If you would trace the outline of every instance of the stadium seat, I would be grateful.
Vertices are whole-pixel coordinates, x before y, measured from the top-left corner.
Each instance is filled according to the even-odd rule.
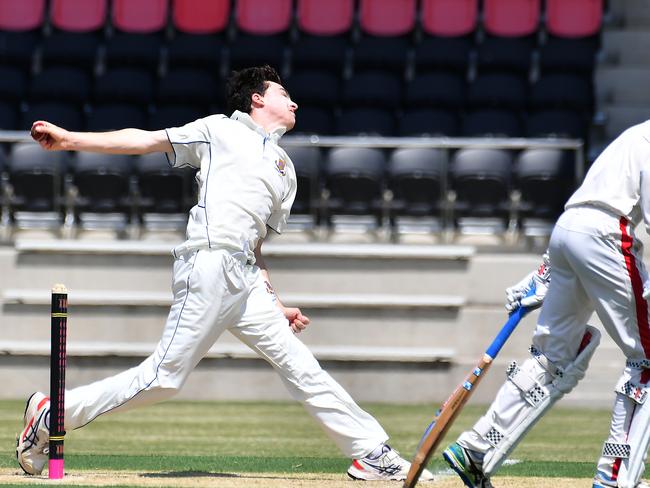
[[[46,120],[69,130],[80,131],[85,127],[83,114],[82,110],[78,104],[53,101],[45,101],[41,102],[28,103],[26,109],[21,113],[20,130],[29,130],[35,120]]]
[[[359,21],[361,37],[354,47],[354,64],[355,70],[371,69],[388,69],[402,73],[406,68],[406,54],[410,47],[410,38],[415,26],[416,18],[416,0],[361,0],[359,8]]]
[[[87,116],[86,125],[87,130],[93,132],[115,130],[126,128],[143,128],[147,122],[147,116],[145,110],[135,105],[122,103],[108,103],[106,104],[96,104],[92,106]]]
[[[31,68],[33,60],[33,53],[40,39],[41,30],[45,22],[45,0],[0,0],[0,63],[7,64],[27,70]]]
[[[46,68],[31,77],[30,81],[29,96],[30,101],[47,101],[68,102],[76,104],[80,107],[90,99],[91,87],[91,80],[88,73],[78,68],[60,66],[56,67]]]
[[[252,35],[239,33],[233,42],[229,45],[229,65],[231,70],[237,70],[256,65],[264,64],[268,64],[283,74],[287,60],[287,40],[285,34],[267,35]]]
[[[0,101],[0,130],[19,130],[20,126],[18,116],[18,108],[16,104],[4,101]]]
[[[8,183],[11,187],[9,202],[12,220],[17,228],[44,228],[58,230],[63,222],[63,177],[66,172],[68,160],[68,152],[45,152],[38,145],[29,143],[14,143],[11,149],[6,168]]]
[[[382,150],[370,148],[348,148],[332,148],[328,153],[325,166],[325,185],[329,192],[329,197],[325,203],[326,217],[327,224],[335,230],[349,228],[354,228],[366,231],[379,229],[383,223],[384,213],[383,193],[385,184],[386,156]]]
[[[583,77],[569,73],[567,74],[554,73],[540,77],[539,80],[532,85],[529,101],[532,109],[571,109],[586,112],[591,112],[593,108],[594,99],[592,83]]]
[[[285,80],[285,86],[290,94],[291,98],[300,106],[303,104],[310,106],[334,107],[340,103],[341,91],[341,85],[340,78],[335,74],[329,71],[323,70],[305,70],[293,74]]]
[[[158,130],[173,127],[178,127],[208,115],[204,106],[193,106],[186,104],[156,104],[155,109],[149,116],[147,126],[149,130]]]
[[[574,153],[559,149],[526,149],[519,154],[515,167],[516,185],[521,194],[518,211],[519,224],[524,235],[549,235],[555,221],[563,211],[564,205],[570,194],[575,188],[575,164]]]
[[[437,108],[451,108],[459,110],[463,109],[465,105],[467,96],[467,89],[465,78],[457,73],[451,72],[440,71],[416,75],[406,86],[404,100],[404,106],[412,108],[424,108],[428,107]]]
[[[193,192],[192,180],[196,170],[172,168],[164,153],[151,153],[134,157],[134,166],[138,184],[138,209],[144,229],[148,231],[182,231],[186,227],[188,210],[196,203],[196,198]]]
[[[170,67],[187,66],[199,67],[217,74],[222,67],[223,53],[225,46],[225,34],[229,23],[230,13],[230,0],[222,0],[207,2],[200,0],[174,0],[172,4],[172,23],[175,29],[175,37],[167,44],[167,59]]]
[[[366,71],[368,72],[357,73],[343,83],[342,102],[346,108],[351,107],[367,106],[389,108],[394,109],[398,108],[402,100],[402,84],[401,77],[395,74],[389,72],[377,71]]]
[[[461,125],[461,135],[468,137],[520,137],[523,133],[523,129],[521,121],[517,113],[506,109],[478,109],[466,113],[463,118]]]
[[[56,29],[68,32],[90,32],[97,31],[103,28],[107,18],[108,4],[108,0],[51,0],[50,7],[50,19],[52,26]]]
[[[74,203],[74,212],[76,223],[80,229],[108,229],[120,233],[124,232],[131,221],[135,203],[134,199],[132,178],[133,172],[133,157],[126,155],[105,154],[85,152],[76,153],[71,165],[71,184],[76,188]]]
[[[297,27],[303,33],[315,36],[337,36],[349,32],[352,27],[354,16],[354,0],[330,0],[326,2],[319,0],[297,0]]]
[[[288,36],[293,14],[291,0],[239,0],[236,5],[235,23],[238,31],[237,37],[230,45],[230,68],[239,69],[262,63],[271,65],[282,73],[285,69],[287,54]]]
[[[473,82],[468,87],[468,92],[467,101],[470,108],[505,108],[515,110],[522,110],[526,108],[528,96],[528,85],[525,79],[519,76],[508,73],[490,73],[486,74],[479,74]]]
[[[597,35],[601,29],[604,5],[602,0],[546,0],[546,29],[551,35],[559,37],[572,38],[589,37]]]
[[[141,106],[145,106],[153,101],[155,92],[154,87],[154,78],[149,72],[140,69],[121,67],[107,70],[104,74],[97,78],[95,84],[93,92],[93,98],[95,103],[102,103],[115,102],[128,103]]]
[[[294,146],[284,148],[294,165],[297,179],[297,193],[292,208],[291,215],[289,219],[289,229],[308,231],[313,231],[320,223],[321,187],[321,168],[323,164],[323,155],[320,147]]]
[[[422,38],[415,48],[414,55],[416,72],[441,69],[451,69],[463,72],[467,71],[474,42],[473,37],[478,24],[478,0],[422,0],[420,12],[420,21],[422,33]]]
[[[335,117],[332,109],[324,107],[312,107],[308,105],[299,105],[299,109],[297,113],[297,121],[296,126],[291,132],[295,134],[309,134],[332,135],[336,133]]]
[[[541,7],[541,0],[484,0],[483,5],[483,25],[486,33],[493,36],[508,37],[525,37],[533,35],[537,32],[540,23],[542,10]]]
[[[540,48],[539,55],[539,65],[542,75],[554,72],[561,73],[572,72],[586,76],[591,77],[595,66],[598,47],[598,38],[582,38],[572,39],[549,36],[546,41]]]
[[[497,71],[514,73],[528,79],[536,46],[534,38],[524,37],[498,37],[486,36],[477,48],[476,61],[477,69],[479,73],[484,73]]]
[[[167,0],[139,0],[136,2],[129,0],[112,0],[112,22],[115,29],[122,32],[135,33],[141,34],[158,32],[164,29],[167,23],[168,9],[168,4]]]
[[[246,33],[261,36],[272,35],[285,32],[289,29],[292,18],[292,4],[291,0],[238,0],[236,7],[236,25],[238,29]]]
[[[154,73],[158,73],[160,60],[160,52],[163,39],[164,30],[167,24],[168,8],[167,0],[145,0],[137,2],[126,0],[114,0],[112,4],[112,23],[115,31],[112,37],[106,42],[105,61],[108,67],[127,66],[134,66],[147,69]]]
[[[398,123],[398,135],[414,137],[417,136],[441,136],[454,137],[460,135],[460,125],[458,111],[450,109],[419,108],[405,109],[400,116]]]
[[[525,137],[553,137],[574,138],[586,140],[587,136],[589,120],[584,115],[576,111],[559,109],[555,110],[554,109],[542,109],[529,113],[525,121]]]
[[[52,31],[41,49],[41,61],[44,66],[67,64],[82,67],[89,71],[93,71],[96,63],[97,52],[100,44],[102,31],[105,26],[107,18],[108,4],[107,0],[52,0],[50,7],[50,18]]]
[[[365,34],[376,36],[390,36],[390,37],[407,35],[414,29],[416,18],[416,0],[360,0],[359,11],[359,22],[361,31]]]
[[[355,11],[354,10],[354,0],[334,0],[326,2],[319,0],[297,0],[297,24],[299,39],[293,44],[291,54],[292,70],[297,71],[304,69],[325,69],[341,73],[347,61],[349,37],[352,30]]]
[[[21,69],[15,66],[5,65],[0,65],[0,99],[4,101],[19,102],[24,100],[27,94],[28,80],[27,74]]]
[[[512,155],[508,150],[485,148],[468,148],[459,150],[453,155],[450,170],[450,184],[456,195],[453,205],[453,217],[455,225],[461,233],[480,234],[492,234],[501,235],[507,229],[511,215],[511,202],[510,197],[513,160]]]
[[[396,122],[394,113],[390,109],[367,107],[361,107],[357,108],[346,108],[342,110],[338,118],[337,125],[337,133],[341,135],[362,136],[394,136],[396,133]]]
[[[205,35],[217,33],[224,31],[228,25],[230,14],[230,0],[213,0],[209,2],[202,0],[173,0],[171,8],[172,10],[172,22],[175,29],[186,34]]]
[[[470,35],[474,32],[477,26],[479,14],[478,0],[422,0],[421,9],[421,19],[422,29],[425,34],[430,35],[444,37],[458,37]]]
[[[0,0],[0,30],[17,31],[29,31],[38,29],[43,26],[45,15],[45,0]]]
[[[184,69],[172,70],[159,80],[156,97],[157,103],[168,104],[176,104],[185,103],[198,106],[202,105],[207,106],[219,103],[223,104],[222,88],[214,75],[206,71],[186,68]]]
[[[447,156],[445,150],[429,148],[404,148],[393,151],[388,161],[387,179],[389,188],[393,194],[390,206],[391,227],[397,236],[403,233],[412,232],[429,232],[440,231],[444,226],[445,192],[447,168]]]

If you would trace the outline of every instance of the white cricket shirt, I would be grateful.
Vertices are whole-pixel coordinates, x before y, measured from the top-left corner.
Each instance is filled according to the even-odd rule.
[[[626,218],[635,226],[643,219],[646,229],[650,234],[650,120],[629,128],[614,140],[599,156],[588,171],[583,182],[566,203],[565,208],[569,208],[587,204],[606,209]]]
[[[293,165],[286,153],[277,143],[285,131],[282,127],[269,135],[246,114],[236,110],[230,118],[224,115],[212,115],[187,124],[181,127],[165,129],[174,152],[167,155],[173,167],[189,166],[199,169],[197,176],[199,188],[198,202],[190,211],[187,229],[187,240],[175,249],[175,255],[188,249],[221,248],[244,252],[250,261],[254,259],[253,252],[259,240],[267,235],[267,226],[280,234],[285,227],[296,192],[296,177]]]

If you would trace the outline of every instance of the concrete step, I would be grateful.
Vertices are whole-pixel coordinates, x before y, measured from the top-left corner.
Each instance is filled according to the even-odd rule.
[[[309,290],[315,293],[378,293],[402,295],[455,294],[462,295],[466,286],[465,273],[475,249],[467,246],[328,245],[273,245],[269,243],[264,250],[274,286],[280,294]],[[87,288],[90,279],[95,290],[118,290],[128,283],[129,289],[165,292],[170,289],[172,261],[169,244],[155,246],[151,244],[121,242],[101,243],[78,241],[45,241],[23,242],[18,241],[15,250],[8,248],[0,249],[0,273],[13,277],[11,286],[15,288],[39,288],[48,289],[56,282],[62,282],[71,290]]]
[[[650,93],[647,89],[650,84],[650,69],[646,66],[629,66],[627,65],[615,66],[604,65],[597,68],[595,73],[596,87],[596,97],[601,103],[612,104],[639,104],[645,106],[650,106]]]
[[[616,65],[630,67],[637,67],[648,66],[650,63],[650,54],[645,47],[650,44],[650,25],[645,29],[606,30],[602,38],[602,52],[605,65]]]

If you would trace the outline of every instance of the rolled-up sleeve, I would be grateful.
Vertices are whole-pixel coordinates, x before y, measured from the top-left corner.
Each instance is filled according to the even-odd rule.
[[[172,152],[166,153],[171,166],[174,167],[189,167],[200,168],[202,160],[208,157],[210,149],[210,143],[206,124],[203,118],[183,126],[165,129],[172,147]]]

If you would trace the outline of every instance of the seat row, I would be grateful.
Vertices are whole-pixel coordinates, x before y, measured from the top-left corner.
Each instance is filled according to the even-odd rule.
[[[370,35],[387,36],[402,35],[415,29],[418,23],[427,33],[444,36],[458,36],[467,34],[476,29],[482,13],[484,28],[489,34],[512,37],[529,35],[536,31],[543,18],[547,29],[554,35],[569,37],[583,37],[592,35],[600,29],[603,13],[603,0],[546,0],[543,5],[542,0],[483,0],[482,6],[475,0],[358,0],[358,7],[353,0],[240,0],[137,0],[50,0],[48,13],[46,0],[1,0],[0,5],[0,29],[18,31],[34,30],[48,23],[55,29],[65,32],[91,31],[101,29],[110,20],[115,29],[125,32],[155,32],[163,30],[169,23],[180,32],[191,34],[216,34],[226,29],[232,15],[239,29],[251,34],[269,34],[288,30],[295,19],[299,29],[312,35],[334,35],[350,30],[357,17],[362,30]]]
[[[525,229],[538,220],[549,224],[559,215],[563,204],[575,184],[576,157],[572,152],[558,149],[529,149],[517,152],[511,150],[482,148],[464,148],[451,153],[446,150],[431,148],[401,148],[390,150],[373,148],[345,147],[328,149],[289,145],[286,150],[294,163],[298,179],[298,191],[292,213],[292,223],[305,227],[323,226],[334,229],[351,222],[370,222],[370,228],[389,227],[395,231],[415,225],[433,231],[449,227],[462,231],[479,225],[500,233],[516,221]],[[2,220],[5,225],[26,228],[46,225],[88,228],[116,228],[123,231],[130,225],[140,225],[154,229],[181,229],[186,221],[186,212],[197,201],[192,170],[172,170],[163,154],[154,154],[135,157],[86,153],[46,153],[34,144],[15,144],[2,162],[3,202]]]
[[[171,70],[190,65],[207,67],[224,72],[264,61],[279,68],[287,66],[287,47],[291,46],[291,65],[296,69],[315,67],[341,70],[353,46],[354,65],[360,69],[383,67],[402,71],[414,57],[415,69],[424,70],[445,67],[467,69],[475,40],[481,40],[477,49],[478,65],[527,71],[532,63],[534,50],[541,39],[540,58],[542,66],[558,69],[591,69],[603,15],[603,0],[547,0],[543,10],[541,0],[484,0],[482,18],[477,0],[358,0],[358,10],[354,0],[297,0],[295,6],[291,0],[217,0],[210,2],[199,0],[175,0],[170,3],[166,0],[114,0],[109,4],[108,0],[51,0],[48,18],[45,0],[0,0],[0,63],[31,68],[34,60],[46,67],[64,63],[95,69],[100,61],[109,67],[135,65],[157,71],[164,65]]]

